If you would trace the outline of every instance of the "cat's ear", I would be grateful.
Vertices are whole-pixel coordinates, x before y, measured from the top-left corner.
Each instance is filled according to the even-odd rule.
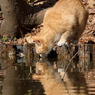
[[[41,46],[41,40],[36,36],[32,36],[33,42],[34,42],[38,45]]]

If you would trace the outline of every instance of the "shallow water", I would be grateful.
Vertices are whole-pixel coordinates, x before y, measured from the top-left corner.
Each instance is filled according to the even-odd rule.
[[[94,62],[89,62],[85,61],[84,62],[82,58],[80,63],[79,61],[78,63],[77,59],[72,60],[71,63],[69,61],[70,60],[58,60],[55,58],[49,57],[51,58],[45,59],[35,60],[31,58],[27,57],[23,56],[14,56],[11,54],[7,57],[6,58],[4,54],[1,56],[0,57],[0,95],[95,95],[95,67]],[[68,68],[65,74],[65,71],[67,67],[67,66],[69,67]],[[69,63],[71,64],[68,66],[68,62]]]

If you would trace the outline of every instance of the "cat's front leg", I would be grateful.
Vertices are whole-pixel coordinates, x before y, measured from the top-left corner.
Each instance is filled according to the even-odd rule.
[[[58,46],[67,45],[67,47],[72,39],[73,41],[73,39],[75,36],[75,32],[71,30],[69,31],[65,31],[67,32],[63,33],[58,43],[57,44]]]
[[[69,44],[67,40],[68,36],[68,32],[67,34],[66,32],[62,34],[60,39],[58,43],[56,44],[59,46],[68,45]]]

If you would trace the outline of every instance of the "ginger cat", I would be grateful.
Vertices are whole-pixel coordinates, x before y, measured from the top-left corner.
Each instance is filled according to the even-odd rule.
[[[78,41],[85,28],[87,22],[88,16],[88,12],[81,2],[81,0],[59,0],[52,8],[48,9],[45,15],[43,22],[43,29],[42,27],[40,34],[39,32],[38,36],[34,36],[32,37],[35,42],[36,50],[37,53],[39,54],[43,54],[47,55],[51,50],[55,42],[59,42],[56,44],[59,46],[73,42],[74,42],[74,43]]]

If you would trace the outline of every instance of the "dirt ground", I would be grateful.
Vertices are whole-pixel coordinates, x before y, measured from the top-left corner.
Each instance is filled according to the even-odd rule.
[[[89,18],[88,19],[86,28],[79,41],[79,44],[84,43],[89,43],[94,44],[95,42],[95,0],[82,0],[83,4],[85,5],[89,12]],[[2,38],[0,38],[0,44],[4,43],[7,44],[20,44],[24,45],[29,43],[33,43],[33,41],[31,37],[32,35],[36,35],[36,33],[40,32],[40,30],[42,26],[43,25],[37,25],[39,26],[35,26],[33,29],[32,28],[30,33],[28,33],[22,37],[18,39],[16,38],[13,40],[7,40],[7,38],[6,37]],[[46,1],[41,0],[43,1],[40,0],[40,2],[37,2],[33,4],[34,3],[28,2],[31,6],[37,6],[38,4],[42,4]],[[3,20],[3,16],[1,15],[3,15],[1,9],[0,12],[0,26]]]

